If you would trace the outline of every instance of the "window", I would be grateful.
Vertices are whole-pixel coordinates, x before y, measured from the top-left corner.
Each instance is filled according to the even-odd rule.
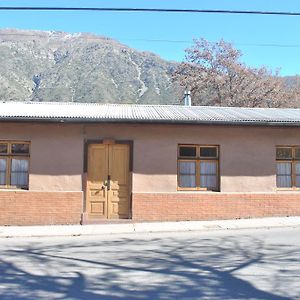
[[[277,171],[276,176],[277,188],[284,189],[300,189],[300,146],[280,146],[276,148],[276,153]]]
[[[26,189],[28,188],[29,166],[29,154],[30,156],[29,147],[30,147],[29,142],[8,142],[0,141],[0,188],[19,188]]]
[[[219,159],[219,146],[186,145],[179,145],[178,150],[178,189],[187,190],[207,190],[218,191],[219,181],[218,167]]]

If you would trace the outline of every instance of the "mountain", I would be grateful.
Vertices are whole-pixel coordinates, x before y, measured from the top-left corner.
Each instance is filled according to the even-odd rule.
[[[141,52],[124,45],[113,39],[86,33],[71,34],[63,32],[58,32],[6,29],[0,31],[0,64],[1,68],[0,77],[0,101],[64,101],[83,102],[161,104],[177,104],[182,97],[182,92],[178,85],[172,83],[170,75],[178,63],[163,60],[158,56],[149,52]]]

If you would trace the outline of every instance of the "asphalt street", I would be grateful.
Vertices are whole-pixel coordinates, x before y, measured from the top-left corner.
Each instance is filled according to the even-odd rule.
[[[0,299],[168,299],[300,299],[300,227],[294,228],[283,228],[243,230],[230,230],[199,232],[161,233],[142,233],[102,236],[50,237],[46,238],[0,238]]]

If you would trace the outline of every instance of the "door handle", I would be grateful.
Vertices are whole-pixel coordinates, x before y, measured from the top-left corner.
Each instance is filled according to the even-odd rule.
[[[111,188],[111,183],[110,180],[111,182],[111,177],[112,176],[108,175],[107,186],[107,190],[110,190]]]
[[[105,183],[101,186],[101,190],[103,191],[103,197],[106,197],[106,192],[107,194],[106,189],[106,184]]]

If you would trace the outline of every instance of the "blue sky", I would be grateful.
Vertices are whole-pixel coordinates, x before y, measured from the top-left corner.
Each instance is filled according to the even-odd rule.
[[[244,15],[159,13],[74,12],[24,11],[0,11],[0,28],[14,28],[48,30],[57,30],[71,32],[90,32],[114,38],[136,49],[154,52],[166,59],[180,61],[184,59],[184,49],[190,46],[193,38],[203,37],[211,41],[216,41],[222,38],[231,42],[244,53],[243,60],[247,64],[255,67],[264,65],[273,68],[281,68],[281,75],[291,75],[300,74],[300,17],[292,16],[264,16]],[[112,1],[96,0],[46,0],[16,1],[0,0],[0,6],[71,6],[128,7],[183,8],[208,9],[264,10],[281,11],[295,11],[300,12],[300,0],[180,0],[116,0]],[[263,46],[264,45],[275,44],[280,46],[275,47]]]

